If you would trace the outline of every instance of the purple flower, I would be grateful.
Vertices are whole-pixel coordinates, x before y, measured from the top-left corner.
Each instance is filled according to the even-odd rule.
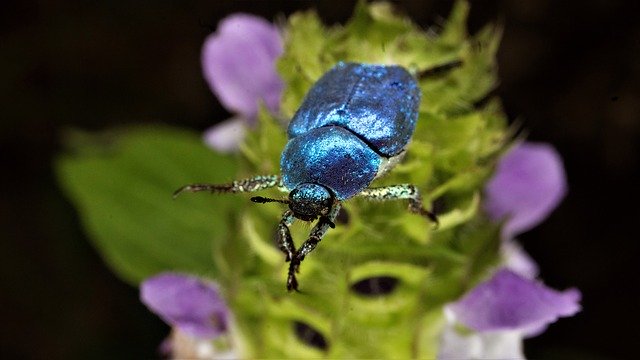
[[[140,298],[145,305],[167,323],[194,337],[204,339],[213,339],[225,332],[228,328],[230,313],[216,286],[212,283],[204,281],[196,277],[173,273],[163,273],[156,276],[149,278],[142,283],[140,289]]]
[[[522,350],[522,339],[540,334],[550,324],[560,317],[571,316],[580,311],[580,293],[576,288],[561,292],[553,290],[534,280],[538,274],[538,266],[514,239],[515,236],[534,227],[546,218],[560,202],[566,193],[566,179],[560,156],[549,144],[523,143],[515,147],[499,163],[495,174],[485,188],[484,208],[491,219],[497,221],[505,220],[502,235],[501,253],[504,268],[496,272],[491,279],[475,287],[460,300],[444,307],[449,322],[442,335],[438,359],[473,359],[502,358],[517,359],[524,358]],[[470,333],[460,332],[456,327],[457,322],[475,331]]]
[[[527,336],[536,336],[549,324],[556,321],[560,317],[574,316],[581,309],[579,302],[582,294],[576,289],[571,289],[561,292],[553,290],[534,280],[527,279],[505,268],[496,272],[491,279],[475,287],[460,300],[455,303],[448,305],[445,311],[452,319],[478,332],[516,330]]]
[[[565,195],[567,190],[566,177],[560,156],[550,144],[524,142],[513,149],[500,161],[494,176],[485,187],[486,198],[484,203],[484,207],[487,213],[495,221],[507,219],[503,230],[503,238],[509,239],[532,228],[544,220],[557,206]]]
[[[210,147],[221,152],[231,152],[236,150],[246,134],[246,127],[248,122],[247,118],[240,116],[235,116],[209,128],[205,131],[204,138],[205,143]]]
[[[503,264],[504,267],[528,279],[535,279],[539,273],[539,268],[536,262],[527,254],[519,243],[515,240],[508,239],[502,242],[500,250]]]
[[[202,51],[202,63],[204,76],[212,90],[226,109],[238,115],[211,128],[205,134],[205,142],[216,150],[229,151],[236,149],[239,142],[244,137],[244,126],[254,124],[260,102],[275,113],[279,108],[280,98],[284,85],[276,71],[276,61],[283,51],[282,39],[277,27],[259,17],[246,14],[235,14],[227,17],[221,21],[216,32],[210,35],[205,41]]]

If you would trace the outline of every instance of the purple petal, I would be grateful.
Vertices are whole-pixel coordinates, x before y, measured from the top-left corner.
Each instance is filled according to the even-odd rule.
[[[503,232],[503,237],[511,238],[534,227],[545,219],[557,206],[565,195],[567,190],[566,178],[561,158],[554,148],[549,144],[525,142],[519,145],[509,152],[499,163],[495,175],[485,187],[486,198],[484,204],[485,209],[490,217],[495,220],[507,219]]]
[[[234,14],[221,21],[216,32],[210,35],[205,41],[202,51],[202,64],[205,78],[213,91],[221,102],[229,111],[243,115],[246,119],[252,119],[256,116],[259,102],[263,101],[269,110],[276,111],[279,107],[280,98],[284,85],[276,71],[276,61],[283,51],[281,35],[276,27],[262,18],[246,14]]]
[[[472,329],[479,331],[518,330],[526,334],[538,332],[544,327],[562,317],[572,316],[581,309],[579,302],[582,294],[576,289],[571,289],[561,292],[551,289],[536,281],[525,278],[509,270],[504,269],[498,271],[491,279],[478,285],[456,303],[448,305],[446,310],[459,322]]]
[[[141,285],[140,290],[141,301],[153,312],[169,324],[178,328],[188,334],[198,338],[209,339],[215,338],[226,331],[229,319],[229,312],[215,285],[211,283],[203,281],[196,277],[173,273],[163,273],[145,280]]]
[[[514,240],[506,240],[502,242],[500,251],[503,259],[503,263],[505,267],[522,276],[529,279],[535,279],[539,273],[539,268],[537,264],[524,250],[519,243]]]
[[[481,333],[462,334],[455,329],[455,326],[447,325],[444,330],[440,340],[437,359],[442,360],[479,359],[524,359],[522,344],[522,334],[517,331],[501,331]]]
[[[240,116],[237,116],[212,126],[204,132],[204,142],[210,147],[218,151],[227,153],[237,150],[245,135],[247,120]]]

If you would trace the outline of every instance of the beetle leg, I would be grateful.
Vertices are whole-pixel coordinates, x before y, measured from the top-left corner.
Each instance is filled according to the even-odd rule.
[[[213,193],[229,193],[252,192],[258,191],[278,186],[279,187],[283,186],[280,176],[276,175],[269,175],[267,176],[258,176],[246,179],[234,181],[232,183],[222,184],[192,184],[184,186],[174,192],[173,197],[175,198],[184,192],[194,192],[207,191]]]
[[[424,208],[422,198],[418,189],[415,185],[409,184],[402,184],[396,185],[366,189],[357,195],[369,200],[382,201],[409,199],[409,210],[413,213],[418,214],[431,220],[437,228],[439,222],[435,214]]]
[[[308,254],[314,250],[317,245],[327,232],[329,228],[335,228],[334,222],[341,207],[340,203],[336,202],[327,216],[321,216],[317,223],[311,231],[309,237],[300,247],[296,252],[290,263],[287,282],[287,290],[291,291],[293,290],[297,290],[298,285],[295,274],[299,271],[300,264]]]
[[[277,233],[278,235],[278,240],[277,240],[279,249],[284,253],[286,257],[285,261],[291,261],[293,258],[296,251],[292,238],[290,233],[289,226],[291,226],[295,219],[291,210],[285,211],[279,224],[278,225]]]

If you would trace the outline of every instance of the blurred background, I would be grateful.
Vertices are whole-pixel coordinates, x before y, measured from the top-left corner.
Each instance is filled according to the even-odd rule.
[[[208,88],[200,73],[200,45],[222,17],[234,12],[254,13],[272,20],[302,9],[316,8],[327,24],[344,22],[350,16],[354,0],[303,1],[83,1],[77,0],[21,1],[3,0],[0,4],[0,230],[2,239],[0,304],[1,333],[0,358],[73,359],[157,358],[157,348],[169,329],[139,302],[137,290],[121,282],[107,269],[83,233],[76,212],[58,188],[51,162],[61,150],[60,131],[71,127],[94,130],[135,123],[166,123],[200,130],[229,117]],[[497,91],[511,120],[523,120],[530,140],[552,142],[564,157],[571,191],[565,201],[545,223],[520,237],[526,250],[540,263],[544,282],[557,289],[576,286],[583,292],[583,311],[573,318],[562,319],[542,335],[526,342],[526,352],[530,358],[617,359],[637,354],[640,295],[638,278],[639,241],[635,230],[640,222],[640,151],[640,8],[635,1],[609,0],[562,1],[540,0],[471,0],[470,29],[474,31],[487,22],[500,21],[505,25],[504,38],[498,57],[501,84]],[[415,1],[397,1],[399,9],[425,28],[442,24],[453,4],[449,1]]]

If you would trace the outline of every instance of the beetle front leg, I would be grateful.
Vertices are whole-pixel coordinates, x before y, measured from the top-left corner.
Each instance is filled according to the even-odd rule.
[[[311,231],[309,237],[300,247],[296,252],[290,263],[287,282],[287,291],[297,290],[298,286],[297,280],[295,275],[299,270],[300,264],[309,253],[313,251],[324,236],[329,228],[334,228],[335,226],[334,222],[341,207],[340,203],[336,202],[330,211],[326,216],[322,216]]]
[[[435,223],[436,228],[439,223],[436,215],[423,207],[423,203],[422,198],[418,189],[415,185],[409,184],[401,184],[399,185],[395,185],[383,187],[366,189],[357,195],[375,201],[384,201],[405,199],[409,200],[409,210],[413,213],[426,217]]]
[[[246,179],[234,181],[232,183],[222,184],[192,184],[184,186],[174,192],[173,197],[175,198],[184,192],[196,192],[207,191],[213,193],[230,193],[253,192],[262,190],[278,186],[279,187],[283,186],[280,176],[276,175],[269,175],[267,176],[258,176]]]
[[[290,233],[289,226],[291,226],[295,219],[291,210],[287,210],[284,214],[280,222],[279,222],[277,231],[278,237],[278,248],[286,255],[285,261],[291,261],[294,257],[296,250]]]

